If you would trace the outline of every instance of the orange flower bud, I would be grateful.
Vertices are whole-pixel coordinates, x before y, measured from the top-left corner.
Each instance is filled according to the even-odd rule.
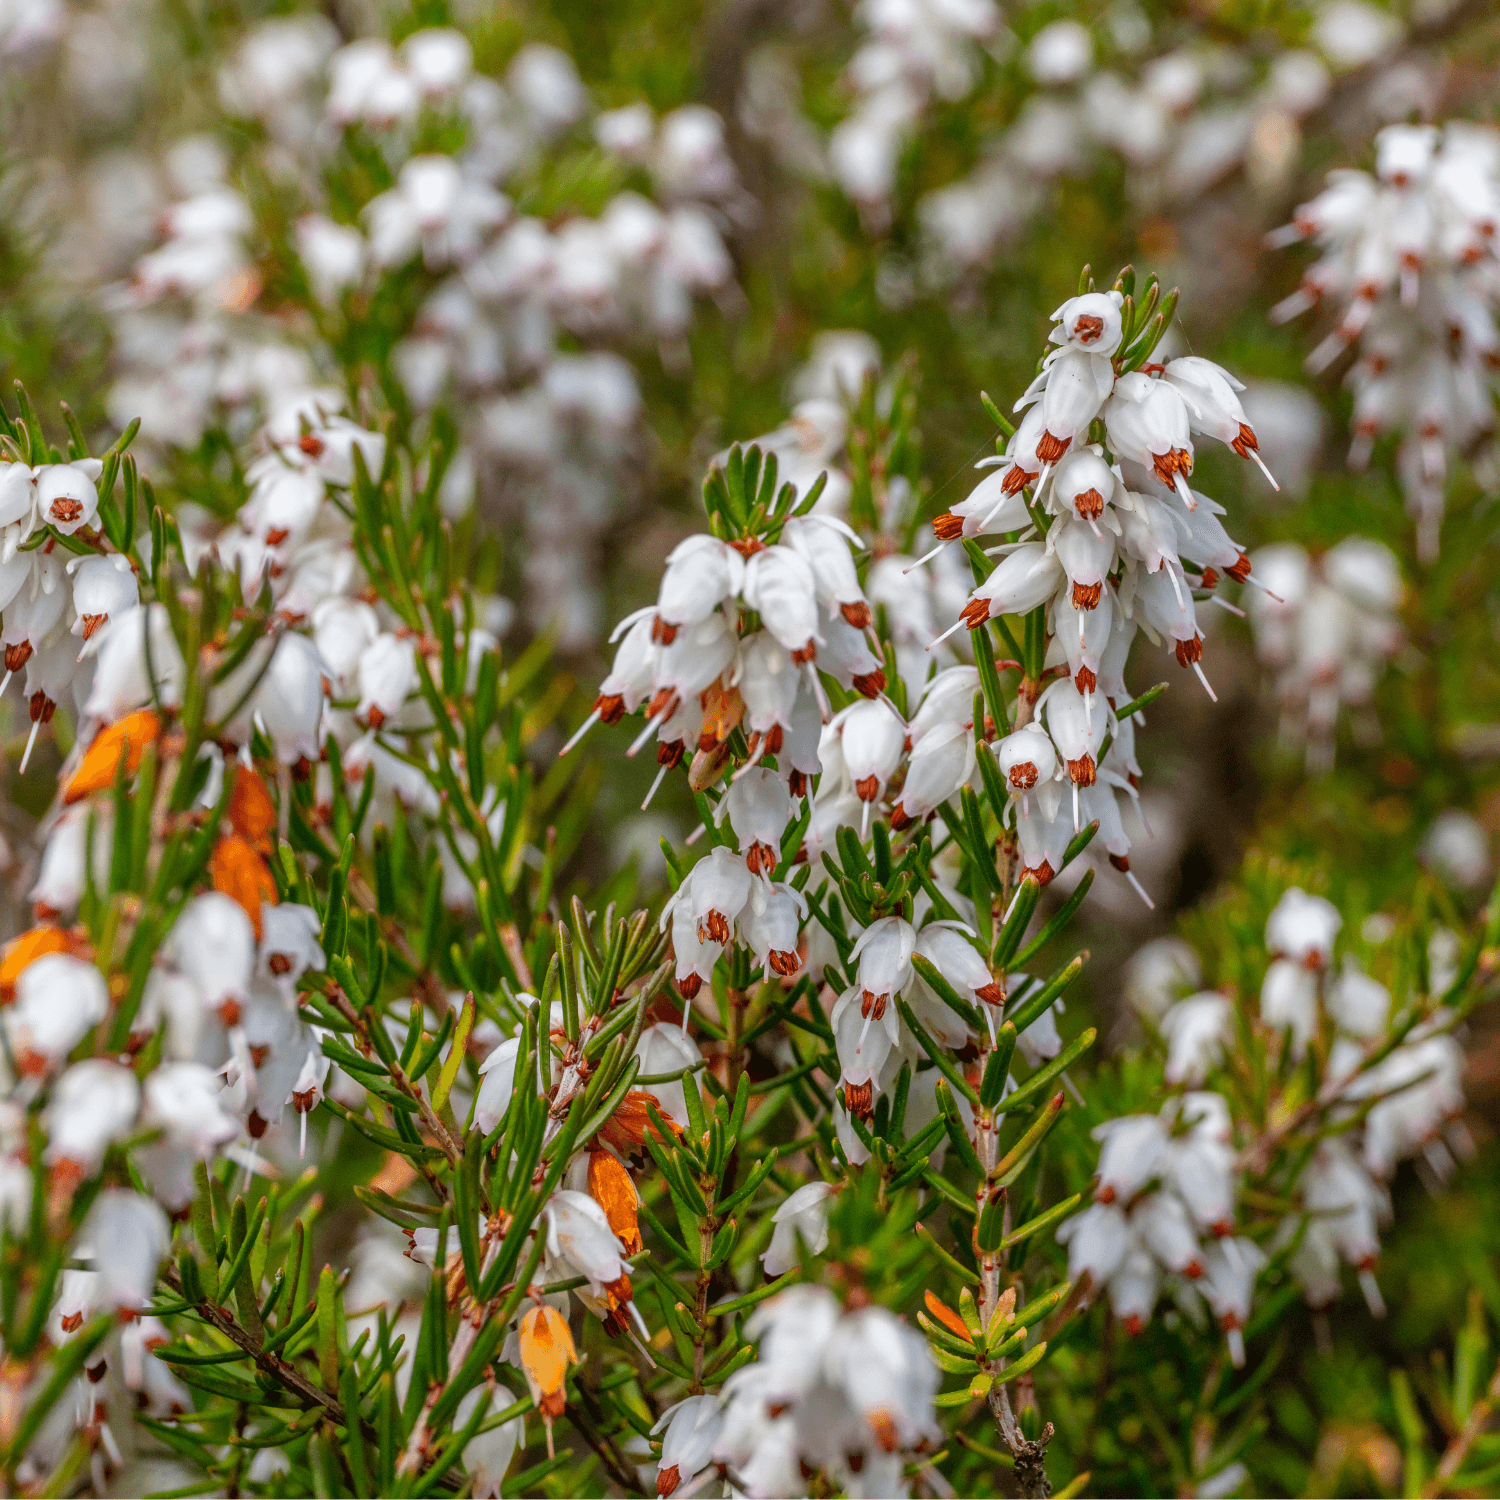
[[[74,951],[78,945],[71,934],[60,928],[49,926],[38,926],[16,937],[0,951],[0,1002],[8,1003],[14,999],[16,982],[21,973],[35,960],[49,953]]]
[[[147,708],[126,715],[100,730],[87,749],[77,770],[64,790],[63,801],[70,805],[92,793],[107,789],[113,784],[122,753],[125,757],[127,775],[134,775],[146,746],[156,741],[162,729],[157,714]]]
[[[277,904],[278,896],[274,880],[264,860],[251,842],[237,832],[222,836],[215,847],[210,863],[210,871],[215,889],[229,896],[242,906],[251,919],[257,939],[261,936],[261,909],[263,902]]]
[[[588,1170],[588,1192],[604,1211],[611,1229],[624,1247],[626,1256],[637,1254],[643,1247],[637,1216],[638,1195],[628,1172],[618,1159],[606,1151],[596,1150],[590,1154]]]
[[[972,1335],[960,1316],[953,1310],[947,1306],[929,1289],[924,1293],[924,1300],[927,1311],[957,1337],[968,1343],[973,1343]]]
[[[264,781],[255,771],[242,765],[236,765],[228,806],[228,816],[233,829],[263,855],[269,856],[272,851],[272,833],[277,823],[277,813]]]
[[[551,1305],[543,1304],[532,1308],[522,1317],[519,1328],[519,1349],[523,1370],[537,1406],[548,1421],[562,1414],[565,1406],[564,1382],[568,1366],[578,1359],[571,1332],[565,1319]]]

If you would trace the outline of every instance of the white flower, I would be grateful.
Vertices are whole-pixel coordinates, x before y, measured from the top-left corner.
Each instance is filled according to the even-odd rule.
[[[799,664],[815,658],[819,635],[817,585],[812,567],[803,555],[790,547],[777,544],[756,552],[745,566],[742,595],[746,603],[760,614],[763,624]]]
[[[30,963],[16,979],[16,998],[7,1016],[9,1043],[22,1072],[45,1072],[62,1062],[89,1030],[106,1019],[109,1013],[109,991],[103,975],[94,965],[64,953],[48,953]]]
[[[130,1310],[144,1306],[154,1287],[159,1264],[170,1243],[170,1227],[166,1214],[158,1204],[143,1195],[124,1189],[106,1189],[96,1200],[82,1231],[85,1239],[95,1247],[100,1299],[110,1306]]]
[[[799,1238],[810,1255],[818,1255],[828,1244],[828,1219],[832,1199],[837,1193],[836,1186],[821,1182],[809,1182],[794,1191],[778,1207],[772,1218],[775,1228],[770,1246],[760,1257],[767,1275],[774,1279],[798,1264]]]
[[[1318,977],[1301,965],[1286,959],[1277,959],[1269,967],[1263,981],[1260,998],[1260,1015],[1267,1025],[1289,1031],[1292,1055],[1300,1059],[1318,1028]]]
[[[315,910],[304,905],[287,902],[275,905],[264,905],[261,914],[262,935],[259,953],[259,965],[287,991],[294,989],[298,980],[309,969],[320,972],[324,969],[326,960],[320,943],[321,923]]]
[[[1110,1120],[1094,1129],[1092,1136],[1101,1143],[1098,1171],[1099,1184],[1095,1191],[1096,1200],[1101,1203],[1128,1203],[1157,1173],[1167,1146],[1168,1136],[1162,1121],[1155,1115],[1135,1115]]]
[[[636,1045],[635,1054],[641,1061],[640,1072],[645,1075],[668,1074],[681,1071],[700,1063],[702,1059],[697,1046],[683,1028],[662,1022],[644,1028]],[[669,1082],[642,1084],[642,1089],[656,1099],[662,1114],[679,1125],[686,1127],[689,1120],[683,1084],[680,1079]]]
[[[101,629],[93,682],[83,706],[83,713],[109,723],[151,701],[153,679],[160,702],[170,708],[180,704],[186,671],[165,605],[155,603],[124,610]],[[148,626],[150,639],[149,662],[146,643]]]
[[[301,759],[316,760],[320,757],[326,676],[325,666],[310,639],[290,630],[276,644],[271,662],[251,700],[251,712],[259,719],[283,764],[292,764]]]
[[[139,598],[138,587],[128,559],[118,553],[75,560],[67,565],[72,575],[72,603],[75,615],[70,632],[90,641],[109,620],[136,606]]]
[[[508,1110],[513,1091],[515,1074],[521,1041],[519,1037],[513,1037],[501,1043],[491,1051],[480,1066],[481,1084],[475,1101],[474,1120],[482,1134],[487,1136],[498,1126]]]
[[[206,1008],[216,1009],[227,1001],[237,1005],[248,997],[255,961],[255,938],[250,918],[238,903],[221,892],[210,892],[194,897],[183,909],[163,945],[163,955],[185,976],[194,983]]]
[[[724,542],[712,536],[697,533],[679,543],[668,555],[656,606],[657,625],[653,633],[654,639],[669,644],[680,627],[695,624],[706,618],[726,600],[740,592],[746,581],[746,566],[739,553]]]
[[[971,731],[963,726],[944,726],[924,735],[913,750],[901,794],[892,811],[891,822],[898,829],[926,816],[957,793],[973,776],[976,766],[975,738]]]
[[[1051,341],[1058,344],[1075,346],[1100,355],[1113,355],[1118,348],[1123,334],[1122,309],[1123,293],[1111,291],[1084,293],[1065,302],[1052,315],[1052,321],[1059,325],[1050,335]]]
[[[883,797],[886,784],[896,772],[904,749],[905,727],[899,717],[884,699],[876,698],[852,703],[834,717],[829,727],[837,732],[848,777],[861,801],[868,805]]]
[[[360,655],[358,665],[358,684],[361,697],[355,713],[373,728],[380,728],[386,721],[400,713],[417,682],[416,652],[412,640],[390,633],[381,633]]]
[[[547,1205],[547,1250],[552,1256],[564,1258],[576,1273],[587,1277],[596,1298],[608,1287],[616,1287],[623,1279],[628,1296],[629,1284],[619,1242],[609,1225],[604,1209],[588,1194],[567,1190],[558,1190]]]
[[[665,1410],[652,1429],[652,1436],[662,1433],[662,1446],[657,1475],[657,1493],[659,1497],[669,1496],[690,1485],[710,1463],[723,1426],[723,1413],[720,1398],[715,1395],[706,1394],[686,1398]]]
[[[1267,919],[1266,946],[1270,952],[1315,971],[1325,969],[1330,961],[1335,940],[1342,925],[1342,916],[1330,901],[1310,895],[1294,886],[1282,896]]]
[[[99,466],[97,460],[83,460],[76,463],[42,465],[36,472],[37,507],[42,520],[64,535],[70,535],[93,522],[98,510],[99,499],[95,483]]]
[[[90,1058],[68,1067],[57,1080],[47,1112],[49,1140],[45,1158],[53,1166],[69,1162],[81,1178],[98,1171],[108,1146],[128,1133],[139,1107],[140,1089],[133,1072],[108,1059]]]

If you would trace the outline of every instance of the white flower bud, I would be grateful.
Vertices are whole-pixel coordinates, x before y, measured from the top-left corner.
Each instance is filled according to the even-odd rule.
[[[1018,547],[1003,559],[986,580],[975,588],[961,615],[962,622],[976,630],[985,620],[1008,614],[1024,614],[1048,601],[1063,581],[1063,569],[1043,543],[1027,543]]]
[[[1158,1173],[1169,1138],[1163,1122],[1156,1115],[1132,1115],[1110,1120],[1092,1130],[1092,1137],[1101,1143],[1097,1175],[1099,1180],[1095,1193],[1096,1200],[1102,1203],[1128,1203]]]
[[[1279,958],[1270,965],[1263,981],[1260,998],[1261,1019],[1269,1026],[1289,1030],[1293,1056],[1300,1058],[1318,1029],[1318,977],[1297,962]]]
[[[919,707],[907,726],[907,737],[915,750],[929,730],[951,727],[972,728],[974,700],[981,690],[978,669],[967,664],[944,668],[925,684]]]
[[[1342,917],[1336,907],[1323,898],[1309,895],[1298,887],[1292,887],[1282,896],[1268,917],[1265,936],[1267,949],[1274,955],[1292,960],[1311,970],[1324,970],[1331,960],[1334,942],[1342,925]]]
[[[872,623],[871,609],[858,580],[853,551],[863,548],[864,544],[852,529],[834,517],[813,514],[805,517],[793,517],[783,525],[780,541],[802,555],[812,569],[819,602],[831,612],[838,612],[852,628],[863,630]]]
[[[1081,695],[1070,679],[1061,679],[1044,691],[1040,705],[1046,728],[1058,750],[1069,778],[1077,786],[1092,786],[1096,778],[1097,756],[1107,728],[1107,714],[1097,709]]]
[[[106,1189],[95,1202],[82,1231],[85,1240],[96,1247],[99,1300],[107,1306],[135,1310],[145,1305],[153,1290],[160,1261],[170,1243],[170,1225],[164,1210],[151,1199],[127,1189]]]
[[[1098,415],[1114,384],[1114,372],[1108,356],[1076,347],[1068,347],[1050,356],[1051,363],[1045,374],[1046,383],[1041,397],[1044,431],[1037,443],[1037,455],[1044,464],[1055,463],[1065,454],[1075,439],[1087,433],[1089,426]]]
[[[480,1065],[481,1082],[475,1105],[474,1120],[480,1132],[486,1136],[498,1126],[508,1110],[512,1095],[521,1039],[513,1037],[502,1042],[491,1051]]]
[[[661,1453],[657,1469],[656,1494],[663,1497],[688,1489],[711,1461],[723,1427],[723,1412],[718,1395],[705,1394],[686,1398],[666,1410],[653,1428],[652,1435],[662,1434]]]
[[[272,661],[251,700],[252,713],[259,718],[282,764],[291,764],[303,758],[314,762],[320,757],[325,693],[326,667],[309,637],[288,631],[277,643]]]

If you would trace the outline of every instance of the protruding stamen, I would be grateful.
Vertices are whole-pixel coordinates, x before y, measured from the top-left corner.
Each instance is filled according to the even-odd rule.
[[[662,763],[641,806],[641,811],[645,812],[649,807],[669,768],[669,764]]]
[[[1256,450],[1250,449],[1249,456],[1257,465],[1275,490],[1279,493],[1281,488],[1264,461]]]
[[[952,544],[952,541],[943,541],[903,570],[903,576],[907,575],[926,564],[941,553]]]
[[[1122,872],[1127,880],[1142,900],[1149,910],[1154,910],[1154,902],[1132,871],[1127,870]]]
[[[18,774],[24,775],[37,738],[41,720],[33,720],[24,753],[19,766]]]
[[[600,718],[600,712],[596,707],[558,752],[559,758],[564,757],[579,744],[589,730]]]
[[[1372,1316],[1382,1319],[1386,1314],[1387,1308],[1372,1269],[1366,1267],[1359,1272],[1359,1283]]]
[[[658,714],[649,716],[642,731],[626,751],[627,758],[634,757],[650,738],[662,716]]]
[[[706,830],[706,825],[700,822],[686,838],[684,841],[685,847],[690,847],[700,839]]]
[[[1217,703],[1217,697],[1206,677],[1201,666],[1201,661],[1193,661],[1191,664],[1195,672],[1206,691],[1212,702]]]
[[[1196,511],[1198,503],[1190,488],[1182,471],[1178,469],[1173,476],[1175,488],[1189,512]]]
[[[929,651],[933,650],[949,637],[961,629],[967,628],[967,621],[961,616],[956,622],[931,642],[925,649]]]
[[[1212,603],[1240,618],[1246,618],[1246,611],[1232,604],[1217,594],[1211,594],[1209,597]]]

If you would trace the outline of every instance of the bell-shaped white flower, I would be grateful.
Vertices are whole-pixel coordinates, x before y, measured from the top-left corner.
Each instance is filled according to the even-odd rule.
[[[559,1189],[546,1207],[548,1253],[567,1262],[574,1272],[587,1278],[596,1297],[602,1295],[607,1288],[618,1288],[624,1283],[619,1294],[628,1301],[630,1288],[620,1242],[611,1228],[604,1209],[587,1193]]]
[[[715,848],[692,869],[687,882],[692,913],[697,924],[699,940],[725,944],[731,940],[734,922],[749,898],[752,880],[745,862],[728,849],[721,846]]]
[[[916,948],[916,932],[904,918],[893,916],[876,920],[861,933],[851,953],[851,962],[857,962],[857,983],[862,995],[862,1007],[868,1015],[872,1006],[878,1006],[875,1015],[877,1020],[887,1013],[886,1003],[910,984],[913,972],[911,960]]]
[[[1293,1056],[1301,1058],[1317,1030],[1319,1013],[1317,976],[1299,964],[1286,959],[1278,959],[1269,966],[1263,981],[1260,998],[1260,1017],[1271,1027],[1288,1030]]]
[[[959,995],[992,1008],[1005,1003],[1004,991],[991,972],[987,962],[956,924],[936,921],[923,927],[917,936],[915,951],[930,961]]]
[[[1097,1287],[1107,1285],[1123,1262],[1131,1247],[1131,1234],[1126,1216],[1116,1204],[1096,1202],[1082,1212],[1068,1218],[1058,1230],[1057,1239],[1068,1247],[1068,1275],[1072,1280],[1087,1272]]]
[[[887,783],[899,766],[905,743],[905,727],[899,717],[884,699],[870,699],[853,703],[840,712],[829,725],[838,735],[847,774],[857,796],[866,804],[880,800]]]
[[[788,884],[758,883],[752,886],[749,899],[739,918],[741,937],[751,950],[758,965],[784,978],[794,975],[802,962],[799,947],[801,928],[807,914],[807,898]]]
[[[715,821],[720,823],[727,814],[751,873],[770,877],[779,862],[781,838],[791,818],[791,801],[786,785],[777,773],[760,767],[749,767],[733,780],[716,811]]]
[[[1069,450],[1053,472],[1047,492],[1053,508],[1073,515],[1085,523],[1100,521],[1107,504],[1113,500],[1118,482],[1114,473],[1094,449],[1086,446],[1075,446]]]
[[[658,1497],[667,1497],[689,1488],[710,1463],[724,1425],[721,1401],[718,1395],[704,1394],[685,1398],[667,1409],[652,1429],[652,1435],[662,1434],[661,1453],[657,1468],[656,1491]]]
[[[826,1247],[829,1239],[828,1222],[831,1201],[838,1191],[835,1185],[817,1181],[807,1183],[794,1191],[779,1206],[771,1218],[775,1227],[770,1245],[760,1258],[767,1276],[776,1278],[799,1264],[799,1237],[808,1254],[817,1255]]]
[[[417,683],[416,652],[411,640],[392,633],[382,633],[361,653],[358,664],[359,703],[356,709],[357,716],[377,729],[400,712]]]
[[[1050,781],[1057,774],[1058,762],[1057,753],[1050,738],[1040,726],[1033,723],[1009,734],[994,747],[996,759],[1010,787],[1016,792],[1028,792],[1040,782]]]
[[[1323,898],[1309,895],[1298,887],[1292,887],[1281,897],[1266,921],[1266,947],[1271,953],[1315,971],[1326,969],[1331,959],[1334,943],[1342,924],[1342,916],[1334,905]]]
[[[654,639],[668,645],[682,626],[694,624],[706,618],[726,600],[738,594],[744,585],[746,569],[742,556],[727,543],[707,534],[695,534],[682,541],[669,553],[657,600]]]
[[[1280,489],[1258,452],[1259,444],[1253,428],[1247,420],[1237,392],[1244,390],[1244,385],[1215,363],[1199,356],[1180,356],[1167,362],[1162,377],[1181,392],[1193,430],[1227,443],[1241,458],[1252,458],[1275,488]]]
[[[1220,1062],[1234,1027],[1233,1005],[1225,996],[1212,991],[1206,991],[1178,1002],[1167,1010],[1161,1021],[1161,1031],[1169,1046],[1164,1076],[1169,1083],[1196,1086],[1203,1082],[1209,1070]]]
[[[975,740],[970,729],[955,725],[947,725],[925,734],[913,750],[900,796],[892,809],[891,826],[900,830],[925,817],[957,793],[972,778],[976,763]]]
[[[1040,398],[1044,430],[1037,443],[1037,454],[1044,464],[1056,463],[1068,450],[1075,439],[1087,433],[1089,426],[1098,415],[1114,384],[1114,372],[1109,356],[1074,346],[1064,348],[1051,356]]]
[[[139,598],[138,585],[128,559],[119,553],[73,560],[68,566],[72,576],[72,603],[75,617],[70,632],[89,642],[110,619],[136,606]]]
[[[99,499],[95,482],[99,462],[86,460],[81,462],[43,465],[36,472],[37,507],[42,520],[63,535],[71,535],[84,527],[92,524],[98,511]]]
[[[1225,1238],[1209,1246],[1204,1255],[1205,1269],[1203,1291],[1216,1317],[1227,1332],[1232,1361],[1237,1368],[1243,1366],[1245,1359],[1242,1330],[1249,1317],[1255,1278],[1266,1263],[1265,1254],[1254,1241],[1243,1238]]]
[[[791,653],[794,661],[800,664],[815,659],[818,642],[818,603],[816,579],[812,567],[803,555],[790,547],[777,544],[755,553],[746,564],[742,592],[745,602],[760,614],[763,626]]]
[[[1096,1201],[1103,1203],[1128,1203],[1159,1171],[1169,1139],[1166,1127],[1157,1115],[1135,1115],[1113,1119],[1095,1128],[1091,1134],[1101,1145],[1097,1175]]]
[[[67,1163],[79,1179],[97,1172],[109,1146],[127,1134],[134,1122],[140,1102],[140,1087],[132,1071],[107,1058],[89,1058],[66,1069],[56,1082],[46,1113],[49,1141],[44,1159],[55,1166]]]
[[[978,668],[966,665],[958,665],[943,669],[926,682],[919,705],[907,727],[907,737],[914,750],[929,730],[952,726],[973,728],[974,701],[980,690]]]
[[[1065,575],[1055,556],[1041,542],[1022,544],[1007,555],[983,583],[975,588],[961,614],[960,623],[974,631],[988,619],[1010,614],[1024,614],[1048,601],[1063,582]]]
[[[252,712],[258,717],[283,764],[291,764],[301,759],[318,760],[321,750],[326,674],[325,666],[310,638],[288,631],[277,644],[271,662],[251,701]]]
[[[728,939],[721,942],[710,939],[694,908],[690,879],[663,911],[662,926],[670,920],[672,931],[672,944],[675,961],[674,979],[679,993],[685,1000],[691,1000],[709,979]]]
[[[641,1073],[648,1075],[676,1073],[699,1064],[702,1060],[700,1051],[685,1029],[674,1024],[659,1023],[643,1028],[634,1053],[641,1061]],[[689,1121],[683,1083],[678,1079],[665,1082],[642,1084],[642,1088],[656,1099],[663,1115],[685,1128]]]
[[[862,630],[872,623],[871,609],[858,579],[853,550],[864,547],[856,532],[835,517],[812,514],[790,519],[783,526],[780,541],[802,555],[812,569],[819,602],[832,612],[836,610],[851,627]]]
[[[1121,376],[1102,412],[1110,447],[1116,456],[1136,463],[1151,471],[1164,486],[1176,489],[1190,511],[1197,503],[1186,483],[1194,462],[1187,407],[1179,388],[1139,371]]]
[[[1049,337],[1053,343],[1074,346],[1097,355],[1113,355],[1119,347],[1123,332],[1122,293],[1110,291],[1085,293],[1065,301],[1052,315],[1052,321],[1058,324]]]
[[[22,1073],[43,1073],[60,1064],[91,1028],[103,1022],[109,1013],[109,992],[103,975],[94,965],[64,953],[48,953],[30,963],[16,979],[16,999],[5,1017],[11,1050]]]
[[[149,1198],[127,1189],[107,1189],[97,1198],[81,1233],[96,1249],[99,1300],[105,1305],[133,1311],[145,1305],[153,1290],[160,1261],[170,1245],[170,1225],[163,1209]]]
[[[168,935],[162,952],[197,988],[206,1008],[216,1009],[228,1002],[236,1007],[248,997],[255,961],[255,937],[250,918],[240,904],[221,892],[209,892],[195,897],[186,904]]]
[[[261,916],[262,936],[259,951],[259,964],[270,977],[281,982],[287,990],[294,988],[301,975],[310,969],[319,973],[324,969],[326,960],[320,943],[321,923],[315,910],[308,906],[288,902],[263,906]]]
[[[1342,970],[1327,986],[1323,1000],[1329,1014],[1341,1029],[1353,1036],[1372,1037],[1380,1035],[1388,1023],[1391,1010],[1391,994],[1387,987],[1363,971],[1350,957],[1346,957]]]

